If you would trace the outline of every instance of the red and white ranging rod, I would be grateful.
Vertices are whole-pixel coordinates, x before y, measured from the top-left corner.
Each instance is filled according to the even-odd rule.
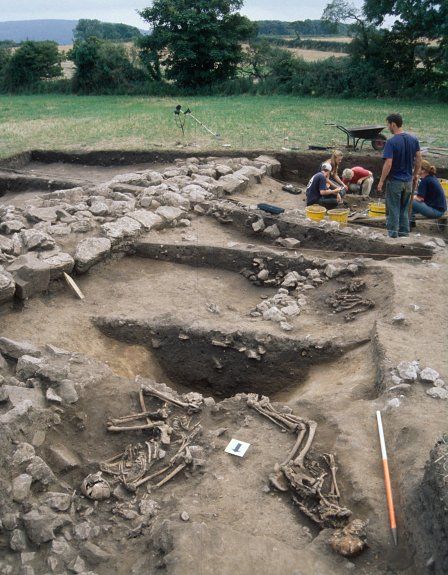
[[[387,503],[389,514],[390,525],[395,545],[398,544],[396,520],[392,492],[388,462],[386,447],[383,428],[381,413],[380,411],[376,411],[377,420],[381,449],[384,477],[386,492]]]

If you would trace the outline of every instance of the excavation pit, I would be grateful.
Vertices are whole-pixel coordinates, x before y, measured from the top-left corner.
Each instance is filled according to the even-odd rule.
[[[280,575],[300,568],[304,575],[344,574],[354,568],[362,575],[382,575],[386,572],[421,573],[430,547],[439,561],[441,536],[432,547],[425,544],[427,536],[414,521],[420,512],[415,497],[422,485],[424,464],[436,438],[446,430],[446,403],[427,394],[428,385],[419,380],[396,388],[396,365],[419,358],[422,368],[431,365],[447,380],[445,301],[439,295],[446,284],[446,251],[439,238],[421,236],[402,241],[390,241],[383,231],[311,223],[303,217],[304,194],[291,195],[281,189],[287,181],[302,188],[326,154],[278,154],[273,159],[225,151],[212,158],[184,153],[81,153],[35,152],[13,160],[0,176],[3,193],[0,208],[0,351],[0,479],[5,495],[0,505],[1,570],[17,575],[21,560],[29,561],[36,575],[75,569],[102,575],[146,575],[162,571],[170,575],[198,572],[197,557],[224,575],[259,572]],[[343,506],[352,509],[353,516],[368,521],[368,551],[349,562],[330,550],[327,533],[296,506],[288,493],[278,493],[269,478],[294,446],[295,435],[251,408],[244,393],[262,402],[264,394],[282,417],[290,415],[318,423],[307,465],[323,464],[323,454],[335,454]],[[187,404],[203,394],[201,413],[146,395],[146,406],[152,413],[168,407],[177,427],[164,459],[152,464],[157,471],[181,445],[186,431],[199,423],[203,431],[198,442],[207,464],[183,469],[159,489],[154,480],[128,493],[115,476],[108,476],[113,495],[96,503],[81,493],[82,481],[119,453],[141,457],[147,443],[158,441],[146,416],[140,417],[142,385],[168,385],[170,395]],[[390,546],[374,412],[382,409],[399,512],[400,547]],[[34,447],[33,481],[22,503],[12,497],[13,481],[28,470],[29,461],[17,465],[24,442]],[[61,522],[47,542],[37,538],[29,523],[37,515]],[[223,451],[232,438],[251,445],[243,459]],[[70,273],[85,296],[79,301],[64,282],[62,271]],[[260,202],[280,205],[286,212],[276,217],[256,208]],[[433,507],[429,490],[423,490],[425,525],[429,525]],[[53,505],[69,500],[67,511],[48,509],[48,491],[64,495],[51,500]],[[381,159],[367,156],[355,160],[376,171]],[[227,557],[221,549],[239,550],[243,536],[245,552]],[[111,427],[140,425],[138,430],[110,431]],[[27,275],[39,268],[41,284]],[[53,474],[49,483],[42,482],[47,471],[46,463]],[[437,514],[437,525],[444,525],[444,518]]]

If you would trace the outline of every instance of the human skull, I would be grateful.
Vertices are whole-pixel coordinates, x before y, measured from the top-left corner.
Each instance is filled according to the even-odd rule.
[[[101,472],[96,473],[88,475],[83,481],[81,485],[81,490],[84,495],[90,499],[95,500],[101,500],[108,499],[111,494],[111,489],[109,484],[102,476]]]

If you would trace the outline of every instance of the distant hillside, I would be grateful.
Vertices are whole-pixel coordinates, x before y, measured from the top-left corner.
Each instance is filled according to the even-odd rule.
[[[11,40],[15,42],[19,42],[27,40],[39,41],[46,40],[51,40],[61,44],[71,44],[73,40],[73,31],[79,21],[75,20],[26,20],[24,21],[14,21],[0,22],[0,40]]]
[[[76,37],[79,39],[83,39],[93,35],[99,38],[108,39],[114,41],[129,41],[143,33],[137,28],[123,24],[102,22],[97,20],[90,20],[86,19],[76,20],[58,20],[38,20],[16,21],[0,22],[0,41],[9,40],[18,43],[28,40],[39,41],[46,40],[50,40],[63,45],[72,44],[74,37],[74,30],[78,26]]]

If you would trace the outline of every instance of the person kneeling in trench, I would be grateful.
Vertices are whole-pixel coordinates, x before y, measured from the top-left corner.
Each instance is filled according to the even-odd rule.
[[[436,168],[430,164],[427,160],[423,160],[421,165],[420,174],[421,178],[418,187],[417,192],[413,199],[412,208],[412,214],[410,222],[412,227],[416,226],[415,215],[419,214],[429,219],[437,219],[442,217],[445,213],[447,209],[447,204],[445,194],[440,182],[435,176],[436,172]]]
[[[354,166],[356,167],[344,169],[342,176],[342,180],[348,187],[349,192],[359,194],[363,196],[368,197],[370,193],[374,180],[372,172],[359,166]]]
[[[308,184],[306,191],[306,205],[309,206],[318,204],[329,209],[336,208],[342,204],[342,198],[340,193],[341,189],[330,189],[328,186],[328,178],[333,167],[328,163],[323,163],[321,166],[321,171],[312,176]]]

